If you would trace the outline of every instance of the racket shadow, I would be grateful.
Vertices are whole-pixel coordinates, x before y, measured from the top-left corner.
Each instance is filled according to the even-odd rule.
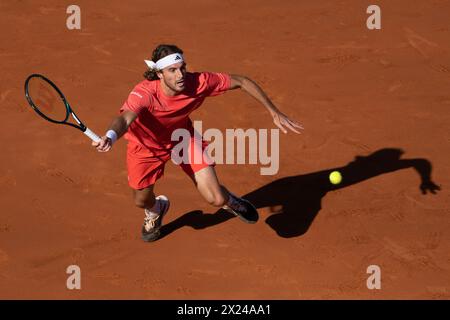
[[[399,170],[409,168],[414,168],[421,178],[419,188],[424,195],[428,192],[434,194],[441,188],[431,180],[432,165],[430,161],[422,158],[410,159],[400,159],[404,152],[400,149],[386,148],[377,151],[367,156],[356,156],[353,161],[344,166],[324,170],[307,174],[281,178],[259,188],[242,197],[253,203],[256,208],[277,208],[266,218],[265,223],[277,233],[279,237],[288,238],[300,236],[306,233],[317,215],[322,208],[322,198],[329,192],[345,188],[354,184],[359,183],[374,177]],[[191,211],[161,228],[162,237],[167,235],[184,226],[189,226],[195,229],[202,229],[216,225],[236,217],[226,211],[221,209],[212,214],[205,214],[201,211]],[[328,179],[329,173],[335,170],[340,171],[344,180],[338,185],[332,185]]]

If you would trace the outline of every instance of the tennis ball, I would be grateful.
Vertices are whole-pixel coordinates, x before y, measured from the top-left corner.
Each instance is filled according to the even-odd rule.
[[[342,180],[342,176],[340,172],[338,171],[334,171],[330,173],[329,178],[330,182],[333,184],[339,184]]]

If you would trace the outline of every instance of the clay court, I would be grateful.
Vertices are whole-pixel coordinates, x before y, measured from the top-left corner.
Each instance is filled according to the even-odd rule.
[[[366,28],[368,2],[346,0],[315,2],[294,0],[154,1],[76,1],[81,10],[81,30],[66,29],[67,9],[71,2],[51,0],[40,3],[29,1],[3,1],[0,5],[1,50],[0,109],[2,115],[0,173],[0,299],[437,299],[450,299],[450,46],[449,1],[376,1],[381,9],[381,31]],[[217,165],[220,181],[237,195],[245,195],[257,206],[261,219],[254,225],[245,224],[230,214],[208,206],[187,176],[173,163],[168,164],[164,177],[155,188],[157,194],[166,194],[173,204],[164,222],[162,239],[150,244],[139,239],[144,213],[133,205],[125,164],[126,140],[120,140],[108,154],[97,153],[86,136],[69,127],[50,124],[36,115],[25,101],[23,83],[30,73],[43,73],[58,84],[79,116],[95,131],[102,135],[135,84],[143,79],[144,62],[159,43],[173,43],[184,50],[189,71],[225,72],[246,75],[260,84],[280,109],[304,126],[303,134],[280,134],[280,169],[276,175],[260,176],[260,165]],[[258,102],[238,90],[207,100],[190,118],[203,121],[204,128],[274,128],[271,117]],[[77,264],[81,269],[81,290],[66,289],[66,267]],[[381,268],[381,290],[369,290],[366,285],[370,264]],[[328,181],[328,173],[337,168],[345,180],[334,187]]]

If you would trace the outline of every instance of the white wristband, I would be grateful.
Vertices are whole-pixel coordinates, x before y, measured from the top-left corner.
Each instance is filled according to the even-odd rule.
[[[113,130],[108,130],[106,134],[106,138],[107,137],[111,139],[111,143],[114,144],[116,142],[117,138],[118,137],[116,132]]]

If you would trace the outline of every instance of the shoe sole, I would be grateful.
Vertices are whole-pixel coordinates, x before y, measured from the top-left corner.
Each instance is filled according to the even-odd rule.
[[[163,219],[167,212],[169,211],[170,207],[170,200],[165,196],[159,196],[154,199],[161,199],[167,201],[167,206],[165,211],[161,213],[161,226],[158,230],[153,233],[145,235],[143,233],[141,237],[143,241],[148,242],[152,242],[156,240],[160,237],[161,231],[160,233],[160,229],[162,226]]]

